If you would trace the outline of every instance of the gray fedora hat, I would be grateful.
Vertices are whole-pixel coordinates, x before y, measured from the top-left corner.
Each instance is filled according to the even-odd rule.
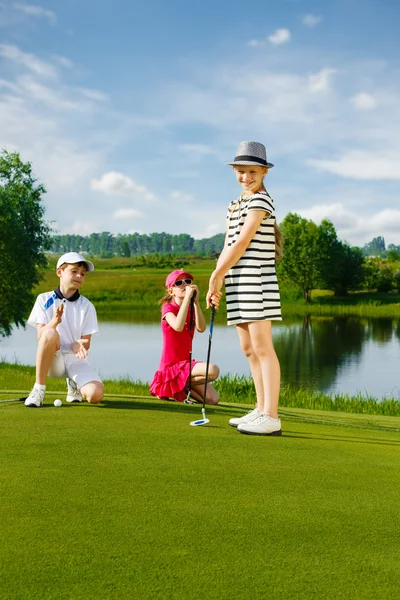
[[[271,168],[275,165],[271,163],[267,162],[267,158],[265,146],[261,143],[252,141],[244,141],[239,144],[234,161],[226,164],[233,166],[237,165],[260,166]]]

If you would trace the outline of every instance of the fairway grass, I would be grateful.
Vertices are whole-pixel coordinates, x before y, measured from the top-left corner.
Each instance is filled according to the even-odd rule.
[[[400,417],[361,415],[282,408],[283,437],[275,438],[244,436],[226,424],[231,416],[245,413],[245,406],[227,404],[206,409],[209,425],[191,428],[189,422],[200,416],[200,408],[155,400],[107,396],[101,405],[76,404],[53,407],[54,394],[49,394],[41,410],[26,409],[20,402],[0,404],[1,496],[0,599],[83,599],[209,600],[256,599],[385,599],[397,597],[400,584],[399,565]]]

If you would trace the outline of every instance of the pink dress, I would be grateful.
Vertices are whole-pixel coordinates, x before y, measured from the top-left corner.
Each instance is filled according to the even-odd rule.
[[[165,315],[171,311],[176,317],[180,308],[174,301],[163,305],[162,310],[162,318],[161,322],[163,337],[163,347],[162,354],[159,366],[150,385],[150,392],[153,396],[173,398],[178,401],[182,402],[186,399],[187,393],[185,389],[187,385],[189,377],[189,362],[190,354],[194,332],[194,328],[190,331],[190,308],[189,308],[184,329],[180,332],[175,331],[165,320]],[[192,368],[198,361],[192,360]]]

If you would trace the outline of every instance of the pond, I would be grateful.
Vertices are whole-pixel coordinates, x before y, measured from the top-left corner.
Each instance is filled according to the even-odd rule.
[[[328,393],[368,394],[378,398],[390,396],[400,399],[400,319],[372,319],[353,317],[335,317],[329,318],[309,317],[299,321],[273,324],[274,344],[280,361],[282,373],[282,383],[318,390]],[[159,324],[104,323],[100,324],[100,334],[94,336],[91,351],[91,362],[105,379],[129,377],[134,380],[150,381],[158,365],[161,352],[161,329]],[[235,328],[218,325],[214,327],[211,360],[220,366],[222,374],[249,375],[248,364],[240,349]],[[25,329],[14,329],[11,338],[0,338],[0,360],[14,363],[34,365],[36,348],[36,332],[32,327]],[[195,335],[193,357],[199,360],[206,360],[209,333]]]

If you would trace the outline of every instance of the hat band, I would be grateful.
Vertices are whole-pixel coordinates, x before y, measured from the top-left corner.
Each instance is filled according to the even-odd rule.
[[[240,155],[235,157],[234,162],[239,161],[248,161],[257,162],[262,164],[266,166],[268,164],[267,161],[261,158],[248,155]]]

